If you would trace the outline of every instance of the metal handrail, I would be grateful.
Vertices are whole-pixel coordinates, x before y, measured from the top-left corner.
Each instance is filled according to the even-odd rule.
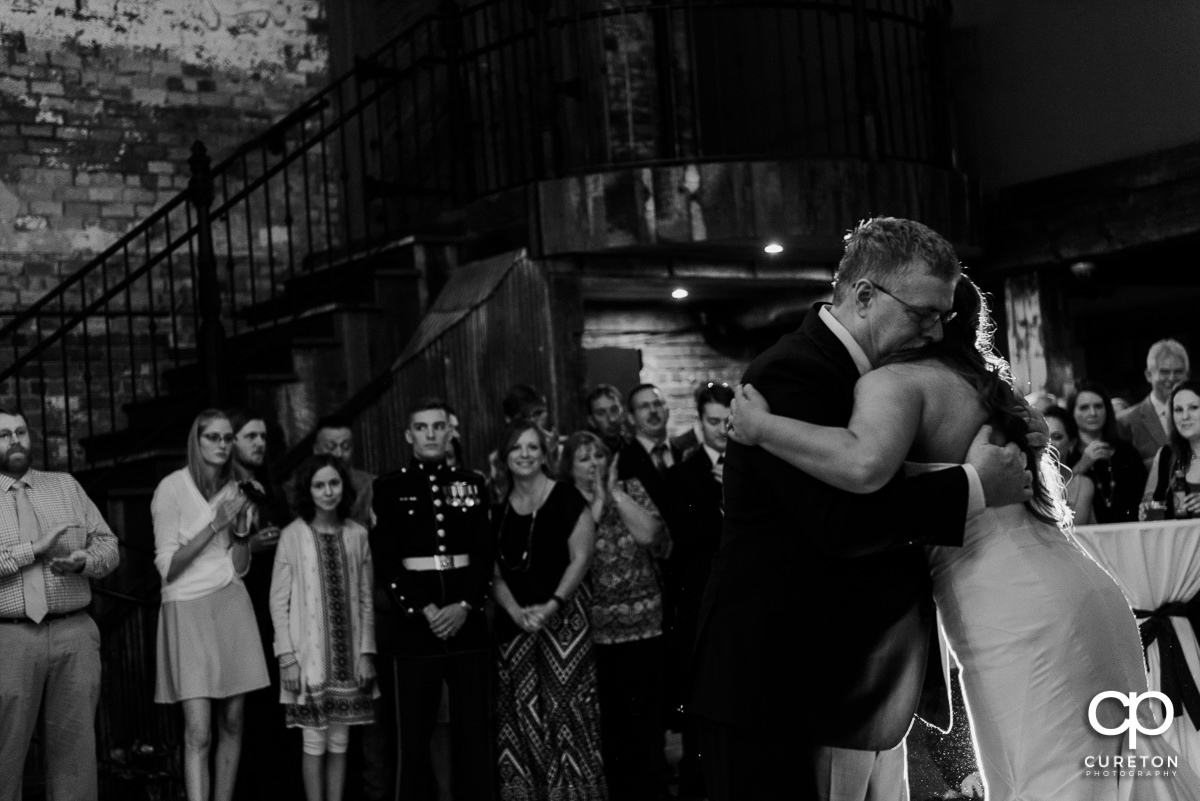
[[[286,308],[247,318],[244,312],[274,299],[297,273],[350,258],[356,249],[388,241],[455,206],[542,180],[615,168],[806,156],[950,164],[949,109],[938,107],[934,25],[922,0],[672,0],[600,4],[562,0],[486,0],[438,6],[273,125],[227,154],[211,170],[202,146],[194,149],[190,188],[167,202],[79,270],[20,312],[0,316],[0,347],[10,348],[0,393],[39,405],[50,465],[73,470],[78,440],[120,428],[119,415],[129,402],[172,395],[171,369],[199,356],[210,403],[224,403],[229,365],[246,353],[224,354],[226,327],[235,335],[284,318]]]

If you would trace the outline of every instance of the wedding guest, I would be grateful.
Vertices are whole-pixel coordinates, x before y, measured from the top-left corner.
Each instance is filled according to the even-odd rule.
[[[587,394],[585,402],[588,428],[602,440],[612,454],[620,453],[627,439],[625,410],[620,391],[611,384],[598,384]]]
[[[93,598],[89,579],[107,576],[119,563],[118,541],[96,507],[71,474],[33,469],[30,432],[24,415],[14,408],[0,407],[0,604],[0,768],[0,800],[15,801],[22,796],[27,753],[35,732],[40,730],[47,798],[96,801],[98,789],[95,719],[101,688],[100,631],[86,610]]]
[[[1059,406],[1049,406],[1042,410],[1049,429],[1050,442],[1059,453],[1061,473],[1066,484],[1067,502],[1073,513],[1073,521],[1075,525],[1087,525],[1094,522],[1092,507],[1094,499],[1095,485],[1088,476],[1072,472],[1062,460],[1076,450],[1078,443],[1078,429],[1073,417]]]
[[[288,502],[281,487],[274,481],[268,457],[268,428],[266,415],[246,407],[227,412],[234,435],[232,462],[234,475],[251,500],[250,531],[250,551],[260,557],[251,561],[250,569],[242,580],[251,599],[264,652],[272,647],[272,631],[269,598],[274,553],[281,528],[291,520]],[[247,694],[244,701],[243,739],[256,744],[254,760],[240,760],[236,797],[241,801],[253,801],[273,793],[300,794],[300,763],[286,738],[277,735],[285,720],[278,701],[279,676],[275,660],[266,663],[271,685]],[[254,482],[247,491],[245,482]]]
[[[407,801],[435,801],[439,796],[436,762],[447,761],[432,755],[441,698],[447,698],[450,742],[449,766],[450,794],[454,801],[491,801],[493,794],[492,734],[489,727],[491,662],[486,605],[493,568],[486,488],[478,472],[449,467],[449,411],[444,400],[430,396],[408,403],[404,438],[413,451],[409,464],[376,480],[371,543],[378,584],[386,590],[381,604],[390,614],[376,625],[384,671],[395,676],[385,693],[393,699],[389,714],[399,732],[400,766],[399,796]]]
[[[1123,411],[1116,410],[1117,431],[1137,450],[1147,468],[1157,452],[1169,441],[1170,421],[1169,396],[1175,386],[1188,379],[1190,371],[1189,356],[1182,344],[1173,339],[1164,339],[1152,344],[1146,359],[1145,377],[1152,390],[1144,399]]]
[[[241,579],[249,567],[250,558],[246,509],[250,502],[235,480],[231,461],[234,433],[228,417],[217,409],[202,410],[190,428],[187,444],[187,465],[161,480],[151,503],[155,537],[155,564],[164,582],[157,636],[156,703],[181,703],[184,723],[184,783],[188,801],[209,801],[231,801],[241,750],[244,694],[268,685],[268,676],[250,599]],[[216,740],[213,774],[209,768],[210,746]]]
[[[670,593],[676,600],[668,642],[669,651],[667,681],[670,708],[675,711],[681,733],[682,752],[679,764],[679,797],[689,799],[707,797],[700,764],[694,718],[676,713],[682,708],[703,595],[722,533],[722,485],[725,454],[728,444],[727,428],[734,391],[725,384],[709,382],[696,389],[694,396],[700,425],[702,446],[669,471],[668,477],[676,518],[671,535],[672,546],[666,574]]]
[[[302,729],[303,745],[302,772],[307,801],[341,801],[345,782],[349,727],[373,722],[374,662],[373,570],[366,529],[349,517],[355,498],[349,470],[340,458],[326,453],[310,457],[297,472],[295,505],[300,515],[282,531],[275,557],[271,588],[271,611],[282,686],[280,700],[286,707],[287,727]]]
[[[1089,477],[1095,485],[1093,505],[1094,520],[1098,523],[1127,522],[1137,519],[1139,503],[1146,476],[1146,470],[1136,450],[1118,436],[1110,396],[1106,388],[1097,382],[1085,380],[1080,382],[1068,408],[1079,429],[1079,442],[1075,450],[1064,459],[1074,472]]]
[[[1185,381],[1174,388],[1168,398],[1171,415],[1169,419],[1169,440],[1154,456],[1143,494],[1143,501],[1154,500],[1167,504],[1167,518],[1199,517],[1200,512],[1200,461],[1194,458],[1200,451],[1200,381]],[[1174,495],[1176,472],[1181,473],[1187,486],[1187,491],[1181,506]]]
[[[564,483],[572,483],[588,503],[596,534],[590,581],[592,592],[590,613],[596,657],[604,766],[610,795],[615,799],[657,801],[663,791],[663,689],[665,660],[663,600],[654,560],[665,556],[671,543],[657,510],[639,479],[618,480],[616,464],[604,443],[592,432],[582,431],[571,435],[564,446],[559,478]]]
[[[591,628],[588,617],[589,593],[583,584],[592,556],[595,528],[586,500],[571,484],[550,479],[545,466],[550,445],[542,428],[531,420],[518,420],[506,426],[499,449],[509,494],[493,517],[497,546],[493,593],[498,607],[495,625],[498,648],[498,746],[500,797],[505,801],[545,798],[569,798],[575,801],[603,801],[606,796],[602,762],[595,661]]]

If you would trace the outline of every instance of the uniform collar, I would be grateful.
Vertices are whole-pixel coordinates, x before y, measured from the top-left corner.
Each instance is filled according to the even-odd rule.
[[[440,475],[449,471],[449,468],[444,460],[433,463],[422,462],[414,457],[411,462],[412,469],[418,470],[426,474],[435,475]]]

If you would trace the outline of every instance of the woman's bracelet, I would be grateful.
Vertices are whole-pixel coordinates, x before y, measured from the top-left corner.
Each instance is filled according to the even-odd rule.
[[[279,657],[280,669],[298,665],[298,660],[293,652],[287,652],[289,653],[280,654]]]
[[[219,532],[215,525],[215,521],[209,523],[208,526],[213,533],[214,536],[218,536]]]
[[[560,596],[556,594],[552,595],[550,600],[554,601],[557,603],[560,610],[567,605],[565,600]]]

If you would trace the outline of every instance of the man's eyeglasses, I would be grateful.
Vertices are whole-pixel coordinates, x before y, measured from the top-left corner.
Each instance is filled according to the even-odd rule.
[[[215,444],[230,444],[234,442],[235,437],[231,434],[204,433],[199,436],[209,442]]]
[[[916,307],[900,298],[879,284],[872,282],[873,287],[902,305],[915,318],[922,329],[928,329],[939,323],[945,325],[957,317],[957,311],[940,312],[936,310],[922,309]]]

